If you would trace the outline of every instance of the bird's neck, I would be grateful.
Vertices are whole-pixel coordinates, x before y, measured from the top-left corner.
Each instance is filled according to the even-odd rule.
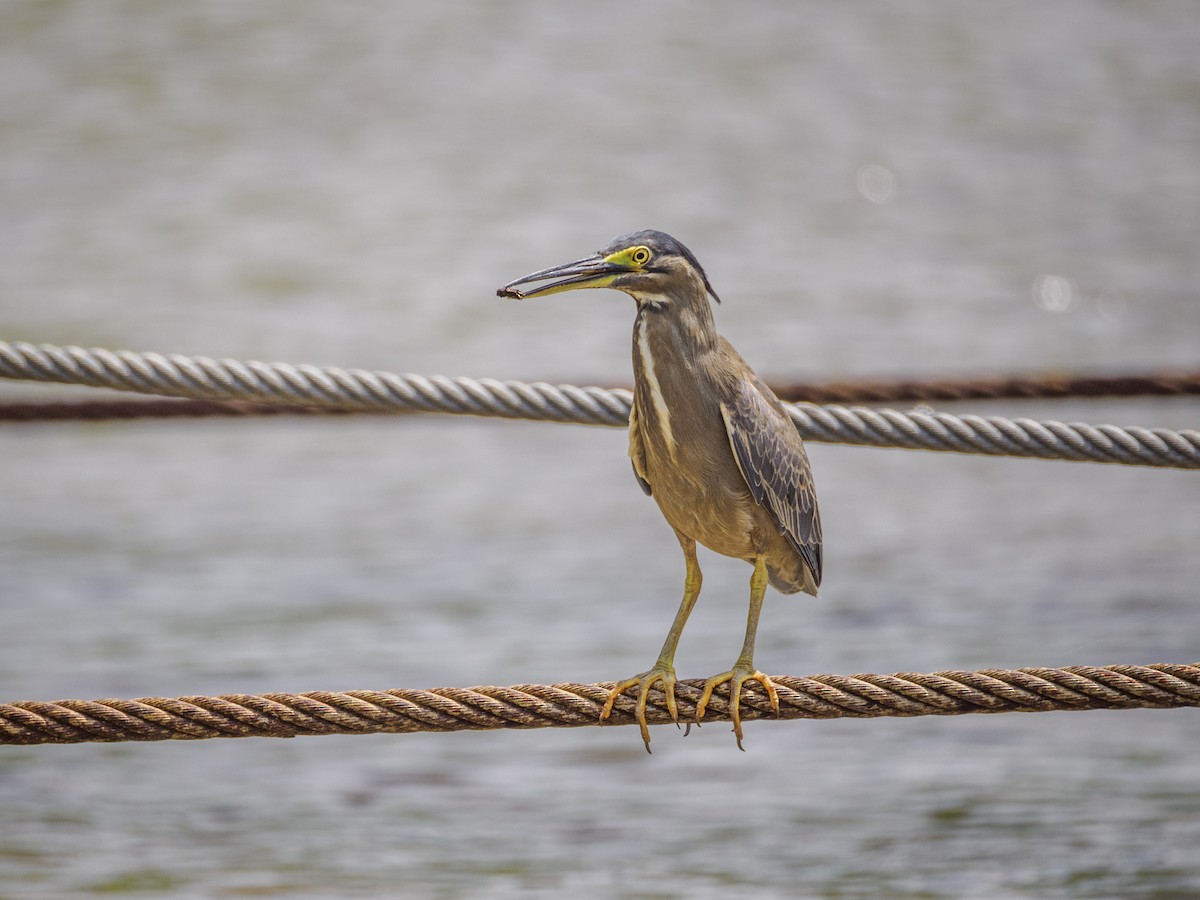
[[[634,405],[642,434],[651,436],[646,444],[652,456],[656,449],[663,450],[674,460],[678,449],[675,436],[677,426],[694,418],[697,398],[709,395],[696,388],[711,373],[710,356],[716,349],[719,341],[706,298],[702,310],[684,305],[672,297],[659,305],[640,300],[633,333]]]
[[[689,302],[674,297],[657,299],[639,297],[637,315],[634,327],[634,354],[636,367],[642,344],[648,345],[650,352],[657,356],[674,359],[687,365],[694,364],[698,357],[713,351],[716,347],[718,339],[711,308],[706,297],[701,297],[700,302]]]
[[[712,368],[708,363],[719,341],[706,300],[702,311],[682,306],[671,306],[674,300],[658,305],[640,302],[633,333],[634,402],[639,420],[650,433],[659,435],[666,450],[673,458],[676,450],[673,424],[677,424],[671,412],[691,409],[697,394],[696,385],[710,374]]]

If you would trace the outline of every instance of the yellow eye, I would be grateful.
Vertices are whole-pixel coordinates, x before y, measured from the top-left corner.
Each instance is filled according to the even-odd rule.
[[[630,250],[630,260],[636,265],[641,266],[646,264],[651,259],[651,253],[647,247],[640,246]]]

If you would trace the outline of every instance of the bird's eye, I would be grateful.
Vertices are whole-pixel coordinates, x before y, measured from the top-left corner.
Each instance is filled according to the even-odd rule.
[[[630,254],[630,260],[635,264],[640,266],[646,263],[650,260],[651,254],[648,248],[639,246],[633,249]]]

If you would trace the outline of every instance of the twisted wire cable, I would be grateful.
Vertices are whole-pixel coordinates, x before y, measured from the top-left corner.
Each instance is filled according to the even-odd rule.
[[[174,397],[278,403],[352,411],[424,411],[616,426],[626,425],[631,401],[630,391],[488,379],[454,378],[299,365],[228,360],[0,341],[0,377],[77,384]],[[1137,428],[944,413],[796,404],[786,406],[802,437],[814,441],[954,452],[1200,469],[1200,431]]]
[[[1002,378],[908,378],[837,380],[833,382],[768,382],[779,399],[794,403],[886,403],[904,401],[927,403],[978,400],[1059,400],[1082,397],[1165,397],[1200,396],[1200,371],[1166,371],[1110,376],[1067,376],[1063,374],[1039,374]],[[234,400],[189,400],[185,398],[140,397],[111,400],[0,401],[0,422],[102,421],[140,419],[166,419],[241,418],[269,415],[353,415],[353,410],[295,406]]]
[[[1052,374],[985,378],[873,379],[815,382],[768,382],[778,397],[783,401],[828,404],[877,404],[902,401],[926,403],[1005,399],[1124,398],[1200,395],[1200,370],[1111,375],[1074,375]],[[0,422],[33,422],[298,415],[345,415],[353,411],[230,400],[168,399],[151,397],[145,398],[32,401],[0,401]]]
[[[91,386],[171,397],[265,402],[369,412],[411,411],[438,412],[603,425],[626,425],[631,399],[630,392],[491,379],[454,378],[299,365],[94,349],[0,341],[0,377]]]
[[[0,705],[0,745],[130,741],[192,740],[223,737],[291,737],[305,735],[426,732],[595,726],[612,683],[566,684],[408,690],[288,693],[100,700],[25,701]],[[776,716],[762,688],[748,682],[741,701],[741,719],[815,719],[1112,709],[1200,707],[1200,664],[1044,667],[919,673],[789,676],[771,676],[779,692],[780,710]],[[693,721],[704,680],[679,680],[676,691],[681,722]],[[671,723],[662,689],[651,690],[646,716],[650,725]],[[623,694],[605,725],[635,725],[635,698]],[[716,691],[703,721],[729,721],[728,685]]]

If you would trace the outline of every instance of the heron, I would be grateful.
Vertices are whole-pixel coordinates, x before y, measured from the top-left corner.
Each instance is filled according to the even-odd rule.
[[[526,275],[497,290],[498,296],[519,299],[589,288],[606,288],[626,293],[636,302],[632,349],[634,387],[629,422],[629,454],[637,483],[656,503],[678,539],[685,561],[684,594],[657,660],[649,670],[614,684],[599,716],[608,720],[617,699],[627,690],[637,688],[636,717],[646,749],[651,750],[645,711],[650,690],[660,684],[670,716],[679,724],[674,658],[680,637],[699,596],[703,580],[695,545],[751,563],[749,612],[742,649],[730,670],[706,679],[694,717],[699,724],[718,685],[729,684],[729,710],[738,747],[742,750],[741,698],[744,684],[757,681],[778,713],[779,695],[772,680],[754,666],[755,639],[767,584],[782,592],[816,595],[822,578],[822,532],[810,464],[802,439],[778,398],[716,329],[711,301],[721,302],[695,255],[678,240],[658,230],[643,230],[620,236],[594,255]]]

